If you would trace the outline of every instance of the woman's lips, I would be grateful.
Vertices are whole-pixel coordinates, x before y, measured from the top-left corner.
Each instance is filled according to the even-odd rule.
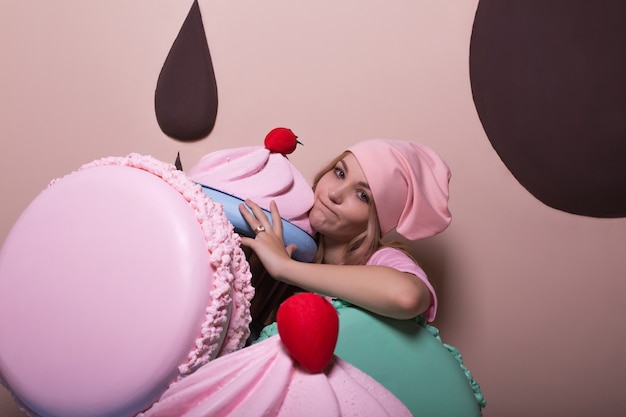
[[[317,200],[318,205],[322,210],[322,211],[335,217],[338,217],[334,210],[331,209],[327,203],[320,199]]]
[[[318,198],[314,202],[313,206],[309,214],[309,219],[311,220],[311,224],[318,224],[319,222],[334,221],[339,218],[338,217],[334,210],[331,209],[327,203],[322,200]]]

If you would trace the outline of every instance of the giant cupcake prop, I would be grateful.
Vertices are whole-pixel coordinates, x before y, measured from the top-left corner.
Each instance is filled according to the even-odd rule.
[[[327,300],[316,294],[305,293],[292,296],[279,307],[277,318],[279,335],[206,364],[192,375],[172,385],[152,407],[137,417],[232,417],[236,416],[299,417],[339,417],[343,416],[376,417],[408,417],[412,414],[398,399],[374,379],[335,355],[333,351],[337,340],[339,323],[337,313]]]
[[[252,200],[268,212],[271,200],[275,201],[283,218],[283,236],[286,244],[296,244],[297,248],[293,255],[295,259],[308,262],[313,260],[317,247],[312,236],[313,232],[307,215],[313,204],[313,191],[302,175],[285,156],[294,151],[298,143],[296,135],[289,129],[280,127],[272,130],[267,134],[263,146],[256,146],[221,150],[206,155],[187,172],[190,178],[202,185],[204,192],[215,201],[222,204],[229,219],[238,233],[248,236],[255,235],[239,211],[238,206],[246,197]]]

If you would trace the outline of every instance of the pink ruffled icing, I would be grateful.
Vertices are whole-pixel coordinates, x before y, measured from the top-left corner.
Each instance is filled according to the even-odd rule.
[[[309,234],[314,235],[308,219],[308,212],[313,204],[313,192],[311,187],[302,175],[285,156],[279,153],[274,153],[260,146],[220,150],[206,155],[194,166],[187,173],[196,182],[243,199],[249,198],[268,211],[270,200],[275,200],[283,218],[294,224]]]
[[[206,315],[193,349],[189,354],[187,362],[179,367],[180,377],[188,375],[215,357],[232,352],[241,348],[249,335],[250,305],[254,292],[251,282],[251,274],[244,254],[240,246],[241,238],[233,231],[233,227],[227,219],[222,206],[214,202],[204,194],[201,187],[173,165],[165,163],[152,157],[133,153],[125,157],[109,157],[100,159],[82,166],[79,170],[106,165],[126,166],[144,170],[157,176],[180,193],[194,211],[207,245],[208,260],[213,270],[214,281],[206,311]]]
[[[272,417],[342,416],[377,417],[398,417],[411,416],[410,411],[391,393],[371,377],[336,356],[324,372],[311,374],[297,365],[286,351],[278,335],[264,341],[208,363],[191,375],[172,384],[157,402],[149,409],[136,417],[229,417],[254,415]]]

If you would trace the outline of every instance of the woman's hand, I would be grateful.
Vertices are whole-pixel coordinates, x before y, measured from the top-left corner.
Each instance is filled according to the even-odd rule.
[[[282,220],[275,202],[271,200],[270,207],[270,211],[272,219],[271,224],[263,209],[251,200],[246,199],[245,204],[240,204],[239,209],[242,215],[251,228],[255,231],[257,237],[251,238],[242,236],[242,244],[252,249],[260,259],[268,273],[273,277],[280,280],[282,277],[280,273],[283,269],[283,265],[287,262],[292,261],[291,256],[297,247],[292,244],[285,247],[283,239]],[[246,208],[246,204],[252,211],[252,213]]]

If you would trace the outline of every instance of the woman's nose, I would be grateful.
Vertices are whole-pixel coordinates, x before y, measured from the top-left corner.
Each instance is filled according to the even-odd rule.
[[[329,195],[329,200],[336,204],[340,204],[343,198],[343,191],[342,187],[338,186],[329,189],[328,197]]]

